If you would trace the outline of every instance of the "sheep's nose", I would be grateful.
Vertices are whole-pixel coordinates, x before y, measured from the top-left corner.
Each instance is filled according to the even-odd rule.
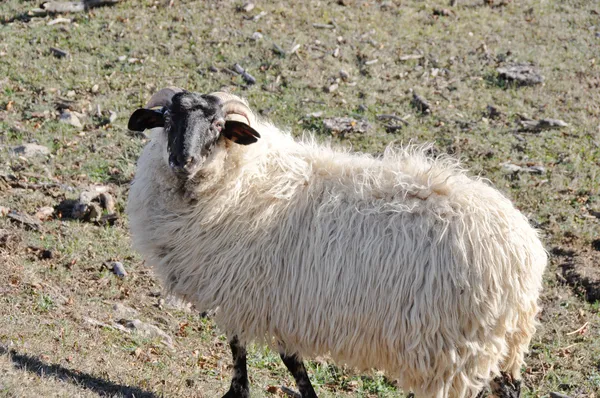
[[[184,169],[188,170],[192,169],[195,165],[196,161],[196,159],[194,156],[190,156],[185,159],[183,167]]]
[[[196,158],[193,156],[183,157],[185,156],[172,154],[169,157],[169,162],[170,166],[174,171],[179,172],[189,172],[195,166],[196,162]]]

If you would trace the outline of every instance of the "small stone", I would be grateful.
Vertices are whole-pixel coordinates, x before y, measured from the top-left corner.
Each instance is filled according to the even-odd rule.
[[[113,305],[113,310],[115,313],[116,317],[121,318],[133,318],[138,317],[139,313],[138,311],[134,309],[124,305],[124,304],[118,302]]]
[[[72,20],[67,18],[57,18],[53,20],[48,22],[47,25],[48,26],[52,26],[57,24],[61,24],[63,23],[68,24],[72,22]]]
[[[96,93],[99,91],[99,86],[98,84],[94,84],[91,89],[91,92],[95,94]]]
[[[550,398],[570,398],[569,396],[561,393],[555,392],[550,392]]]
[[[117,276],[121,278],[123,278],[127,276],[128,275],[125,269],[123,264],[120,262],[112,262],[110,266],[113,273]]]
[[[569,126],[567,123],[561,120],[557,119],[552,119],[546,118],[538,121],[532,120],[522,120],[518,122],[521,126],[521,131],[538,132],[546,130],[551,130],[564,128]]]
[[[32,230],[39,231],[41,226],[40,221],[36,218],[24,213],[19,212],[12,210],[6,215],[9,219],[18,224]]]
[[[366,133],[370,127],[369,123],[365,120],[358,120],[348,117],[338,117],[334,118],[323,119],[323,123],[324,127],[330,131],[334,135],[340,134],[353,133]]]
[[[340,48],[338,47],[336,47],[333,52],[333,54],[332,54],[334,58],[338,58],[340,55]]]
[[[86,191],[84,191],[80,193],[79,198],[79,203],[83,204],[84,205],[89,205],[95,198],[99,196],[99,194],[94,192]]]
[[[98,197],[101,206],[109,213],[114,213],[115,211],[115,201],[112,196],[108,193],[101,193]]]
[[[71,125],[78,128],[82,128],[83,126],[78,118],[74,113],[66,111],[61,114],[59,121],[63,123]]]
[[[43,207],[39,208],[35,215],[35,217],[42,221],[49,220],[54,213],[54,208],[49,206],[45,206],[47,207]]]
[[[35,144],[22,144],[24,145],[17,146],[12,148],[12,152],[18,155],[23,157],[28,158],[34,157],[42,155],[50,155],[50,150],[46,147],[41,145]]]
[[[100,220],[102,216],[102,210],[100,206],[96,203],[92,203],[88,205],[88,210],[87,214],[86,219],[91,222],[96,222]]]
[[[282,393],[283,393],[280,387],[276,386],[268,386],[267,388],[267,392],[273,394],[278,395]]]
[[[518,172],[522,170],[522,167],[519,166],[511,163],[504,163],[501,165],[504,170],[509,172],[514,173]]]
[[[535,174],[545,174],[546,170],[543,166],[532,166],[528,167],[523,169],[523,170],[530,173]]]
[[[55,57],[60,58],[64,58],[69,56],[70,55],[69,52],[61,49],[60,48],[50,47],[50,51]]]
[[[305,118],[311,119],[312,118],[320,118],[322,117],[324,113],[321,111],[317,111],[305,115]]]
[[[261,40],[263,38],[263,34],[259,32],[254,32],[251,37],[253,39],[251,40],[257,41]]]
[[[413,98],[412,103],[414,107],[418,110],[423,113],[431,113],[431,107],[428,101],[423,97],[415,93],[413,93]]]
[[[127,60],[127,56],[123,55],[121,56],[119,56],[118,59],[119,62],[123,62]]]
[[[172,339],[169,335],[162,330],[156,326],[148,323],[143,322],[138,319],[134,319],[132,320],[122,320],[119,322],[128,329],[135,331],[140,334],[147,337],[154,338],[160,338],[164,344],[170,347],[173,347]]]
[[[4,206],[0,206],[0,217],[5,217],[10,211],[10,209],[9,208]]]
[[[114,111],[109,111],[109,121],[110,123],[114,123],[117,119],[118,118],[118,114]]]
[[[407,54],[409,55],[404,55],[399,57],[399,60],[402,61],[406,61],[411,60],[420,59],[424,57],[424,55],[420,54]]]
[[[71,213],[70,216],[75,219],[83,219],[86,215],[88,212],[88,206],[89,205],[78,202],[74,204],[73,204],[71,209]]]
[[[487,105],[486,110],[486,115],[491,119],[496,119],[502,116],[502,112],[498,110],[498,108],[492,105]]]
[[[528,86],[542,83],[544,79],[539,72],[533,65],[525,64],[513,64],[503,67],[497,68],[497,72],[501,78],[511,82],[514,82],[520,85]]]
[[[327,86],[324,88],[325,92],[330,93],[332,93],[338,89],[339,85],[336,83],[333,84],[328,86]]]
[[[188,313],[192,312],[191,311],[192,304],[181,299],[176,296],[172,295],[168,295],[163,301],[163,305],[168,308],[181,311]]]
[[[39,258],[43,260],[50,259],[54,258],[53,257],[53,252],[50,250],[44,249],[46,250],[42,250],[39,254]]]
[[[343,69],[339,71],[340,78],[344,81],[348,81],[350,77],[350,74],[346,71]]]
[[[255,8],[255,5],[253,3],[249,2],[242,6],[242,10],[247,13],[251,11]]]

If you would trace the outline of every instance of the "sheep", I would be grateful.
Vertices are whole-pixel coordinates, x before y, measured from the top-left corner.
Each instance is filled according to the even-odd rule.
[[[491,381],[494,391],[517,397],[520,390],[520,369],[535,329],[538,300],[548,256],[536,232],[508,199],[484,179],[472,177],[450,156],[427,156],[428,145],[388,146],[382,156],[376,157],[322,144],[309,134],[300,139],[256,116],[245,99],[226,93],[201,94],[171,87],[158,91],[147,104],[130,115],[129,130],[151,130],[151,138],[139,158],[127,205],[133,246],[154,269],[167,290],[203,309],[215,309],[215,322],[229,338],[234,364],[232,383],[224,397],[250,397],[246,361],[246,344],[254,342],[275,348],[294,377],[302,398],[316,397],[302,359],[326,354],[337,362],[364,372],[376,368],[397,379],[400,388],[424,397],[479,397]]]

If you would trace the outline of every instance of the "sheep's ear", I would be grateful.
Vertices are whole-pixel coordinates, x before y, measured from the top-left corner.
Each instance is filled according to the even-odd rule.
[[[147,129],[151,129],[157,127],[164,127],[164,112],[161,110],[154,110],[150,109],[140,108],[135,111],[130,117],[128,124],[128,129],[134,131],[143,131]]]
[[[242,122],[232,120],[228,120],[225,124],[222,133],[225,137],[238,144],[243,145],[248,145],[257,142],[260,137],[260,134],[252,128],[246,124]]]

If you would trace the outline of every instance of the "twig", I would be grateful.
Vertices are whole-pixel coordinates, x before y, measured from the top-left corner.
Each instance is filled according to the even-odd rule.
[[[565,334],[568,335],[573,335],[583,331],[589,324],[589,322],[585,322],[583,326],[582,326],[578,329],[574,331]]]
[[[407,121],[399,116],[391,114],[380,114],[375,116],[378,118],[376,119],[381,120],[393,120],[398,121],[407,125],[409,125],[408,121]]]
[[[313,26],[314,28],[323,29],[334,29],[335,27],[336,26],[332,24],[328,24],[314,23]]]

